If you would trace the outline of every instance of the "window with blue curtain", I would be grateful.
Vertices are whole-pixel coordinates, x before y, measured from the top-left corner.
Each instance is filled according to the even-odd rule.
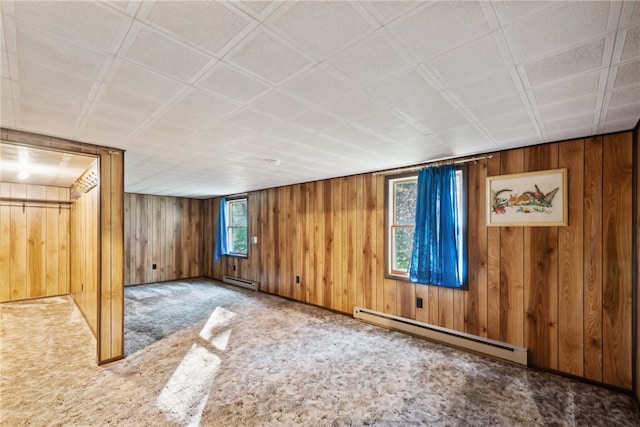
[[[218,223],[216,228],[216,232],[214,244],[214,262],[218,262],[222,255],[241,257],[248,257],[248,202],[246,197],[242,197],[228,198],[222,197],[219,204]]]
[[[221,197],[219,203],[219,207],[218,222],[216,230],[214,245],[214,262],[217,263],[222,255],[227,255],[227,231],[226,219],[227,215],[226,198]]]
[[[466,184],[465,168],[452,165],[425,168],[421,171],[387,178],[387,277],[408,280],[419,283],[456,288],[466,288]]]

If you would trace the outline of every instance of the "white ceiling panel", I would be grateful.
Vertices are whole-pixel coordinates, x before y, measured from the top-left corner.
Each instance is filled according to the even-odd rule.
[[[279,16],[272,21],[271,25],[282,34],[293,41],[319,59],[325,58],[363,35],[367,32],[374,29],[376,25],[368,20],[356,10],[357,2],[333,1],[327,2],[303,1],[289,3],[278,11]]]
[[[231,41],[244,35],[257,25],[250,17],[237,11],[223,2],[190,1],[186,2],[170,1],[160,1],[145,4],[143,12],[147,20],[169,31],[179,38],[188,41],[205,49],[215,55],[219,55]]]
[[[513,25],[512,30],[519,47],[522,58],[526,60],[536,58],[540,56],[581,42],[586,39],[590,39],[607,32],[609,19],[610,2],[606,1],[572,2],[558,2],[557,7],[551,8]]]
[[[442,1],[430,5],[395,22],[391,26],[410,47],[419,58],[428,58],[448,50],[467,41],[471,40],[489,31],[492,27],[486,17],[480,2],[458,1]]]
[[[257,30],[245,41],[236,49],[226,57],[228,61],[254,74],[263,78],[272,83],[276,84],[290,77],[310,65],[310,60],[299,53],[289,45],[278,39],[265,31]]]
[[[125,149],[125,191],[191,197],[208,197],[414,164],[448,156],[460,156],[633,128],[640,115],[640,7],[636,1],[559,2],[555,1],[266,1],[85,1],[29,2],[1,0],[0,68],[2,79],[0,126]],[[279,159],[280,167],[271,166],[265,159]]]
[[[137,25],[136,30],[131,32],[130,45],[127,50],[126,57],[131,60],[166,75],[185,81],[190,81],[207,63],[213,59],[183,45],[156,31]]]
[[[547,57],[526,65],[525,68],[530,84],[534,86],[547,82],[594,69],[602,66],[605,44],[605,40],[602,39],[573,49]]]
[[[212,70],[199,79],[196,85],[204,89],[210,90],[214,92],[239,102],[246,102],[269,90],[270,86],[224,64],[221,63]]]

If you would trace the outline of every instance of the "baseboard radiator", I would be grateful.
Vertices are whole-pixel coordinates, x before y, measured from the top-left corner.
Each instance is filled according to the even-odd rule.
[[[258,290],[258,284],[252,281],[231,276],[226,276],[226,274],[223,278],[223,282],[248,289],[256,291]]]
[[[445,344],[521,365],[527,366],[527,348],[522,347],[437,326],[364,308],[354,307],[354,318],[390,329],[398,330]]]

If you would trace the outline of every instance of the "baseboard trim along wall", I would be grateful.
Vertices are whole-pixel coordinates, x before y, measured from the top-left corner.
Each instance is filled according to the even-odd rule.
[[[522,347],[450,329],[380,312],[359,307],[354,307],[354,318],[379,326],[412,334],[445,344],[521,365],[527,366],[527,348]]]

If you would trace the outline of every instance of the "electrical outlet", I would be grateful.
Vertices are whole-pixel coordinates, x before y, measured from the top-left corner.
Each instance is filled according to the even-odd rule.
[[[300,282],[300,276],[296,276],[296,284],[299,284]]]
[[[419,297],[417,298],[416,299],[416,307],[419,308],[423,308],[423,299]]]
[[[157,269],[157,265],[154,263],[153,265],[152,263],[152,268],[153,270]]]
[[[236,265],[233,265],[233,271],[236,271]]]

